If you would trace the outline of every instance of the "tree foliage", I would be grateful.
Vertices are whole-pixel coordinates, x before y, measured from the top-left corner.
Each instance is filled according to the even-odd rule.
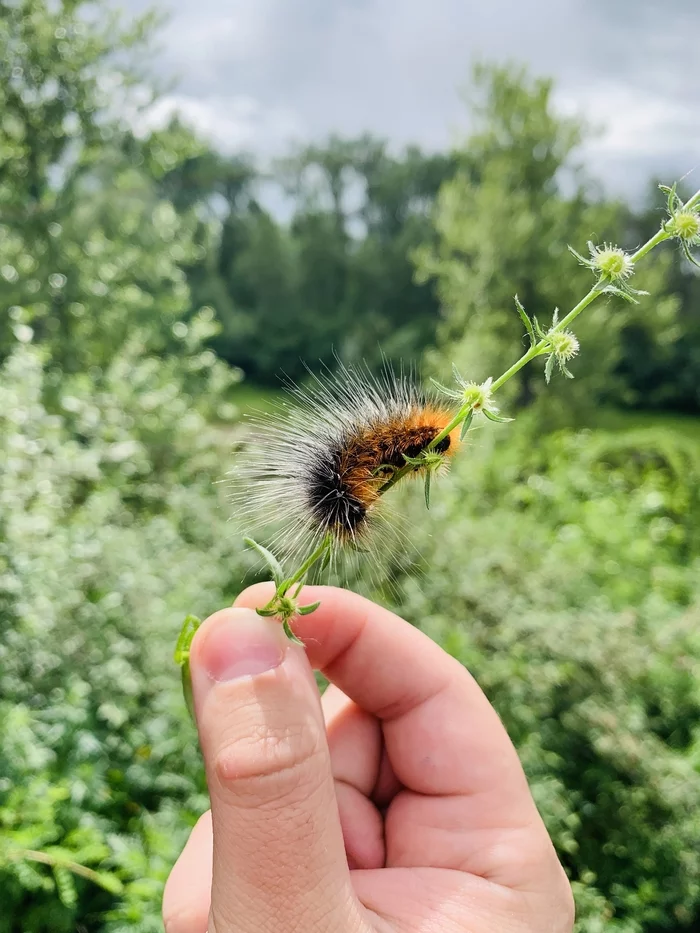
[[[622,231],[622,207],[603,199],[587,179],[575,158],[587,130],[581,122],[561,116],[553,109],[551,80],[531,78],[520,69],[477,67],[474,79],[475,131],[459,154],[459,172],[441,187],[435,213],[438,243],[415,251],[419,280],[436,280],[445,318],[437,336],[444,349],[437,362],[456,361],[462,370],[479,380],[504,371],[522,352],[524,331],[513,302],[516,293],[528,314],[548,326],[557,307],[564,316],[590,288],[590,276],[567,252],[567,246],[616,241]],[[654,260],[644,274],[643,284],[653,295],[633,308],[618,300],[596,306],[577,323],[577,335],[586,352],[574,366],[579,380],[560,391],[557,403],[569,409],[585,407],[602,394],[619,401],[625,398],[620,331],[631,321],[643,320],[663,341],[679,305],[667,282],[668,264]],[[519,373],[518,399],[522,405],[532,403],[545,386],[532,366]]]

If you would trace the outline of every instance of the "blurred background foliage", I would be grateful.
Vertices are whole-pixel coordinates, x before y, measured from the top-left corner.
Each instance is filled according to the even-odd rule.
[[[277,393],[280,372],[303,379],[303,362],[417,360],[443,378],[453,360],[472,379],[495,375],[520,353],[523,332],[511,300],[516,291],[531,314],[546,322],[556,304],[565,310],[587,289],[587,275],[565,248],[609,240],[633,247],[653,233],[662,216],[651,179],[648,205],[633,209],[605,197],[577,159],[587,127],[554,111],[551,84],[514,68],[479,67],[468,90],[474,133],[449,152],[395,151],[383,139],[333,139],[298,149],[265,170],[250,156],[224,157],[175,119],[165,129],[136,135],[130,117],[158,95],[148,73],[154,18],[124,25],[106,5],[75,0],[0,0],[0,933],[148,933],[159,930],[162,883],[206,797],[199,758],[170,653],[184,614],[205,614],[231,601],[253,568],[227,523],[224,475],[242,433],[241,414]],[[603,301],[581,319],[582,353],[573,383],[561,379],[547,391],[537,366],[524,370],[508,401],[518,421],[480,430],[426,513],[412,489],[398,494],[411,522],[415,553],[396,557],[383,589],[357,584],[422,627],[475,672],[517,744],[538,801],[578,895],[580,933],[654,933],[700,929],[700,278],[670,250],[651,256],[639,278],[652,295],[635,307]],[[276,197],[290,207],[286,218],[267,207]]]

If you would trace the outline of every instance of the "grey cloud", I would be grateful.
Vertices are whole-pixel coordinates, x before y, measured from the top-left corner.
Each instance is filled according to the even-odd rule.
[[[349,134],[370,130],[401,144],[414,140],[428,147],[446,146],[454,129],[465,128],[465,111],[458,94],[475,58],[524,61],[537,73],[555,75],[562,96],[595,119],[615,119],[615,94],[637,115],[621,114],[621,124],[630,127],[627,145],[623,133],[612,134],[632,162],[647,171],[650,149],[655,149],[659,172],[669,168],[700,144],[695,131],[700,103],[700,82],[689,80],[700,30],[700,4],[693,0],[674,0],[659,13],[659,0],[488,0],[310,0],[171,0],[172,19],[162,37],[163,54],[158,67],[180,76],[178,94],[218,107],[223,121],[244,100],[253,102],[260,113],[270,115],[260,145],[272,150],[284,147],[293,126],[299,136],[319,137],[333,131]],[[620,153],[602,149],[594,167],[614,173],[622,186],[635,176],[634,170],[619,172]],[[646,97],[653,98],[654,123],[645,119]],[[663,101],[667,101],[670,117],[662,119]],[[143,0],[128,0],[134,10]]]

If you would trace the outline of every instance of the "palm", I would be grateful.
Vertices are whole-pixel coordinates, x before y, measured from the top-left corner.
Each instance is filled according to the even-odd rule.
[[[495,918],[504,918],[498,929],[515,931],[532,929],[533,920],[540,923],[549,912],[556,916],[559,893],[568,886],[533,805],[529,825],[500,825],[508,819],[499,801],[501,790],[492,786],[481,795],[431,795],[414,792],[402,784],[395,771],[403,771],[400,759],[394,766],[385,744],[382,725],[376,718],[366,714],[331,685],[323,699],[340,819],[354,888],[361,903],[379,919],[372,924],[382,933],[389,928],[401,933],[424,933],[431,921],[447,924],[452,915],[455,930],[492,933]],[[559,924],[551,927],[553,933],[571,930],[571,916],[560,907]],[[544,853],[550,872],[542,877],[538,860]],[[468,911],[470,926],[458,925]]]

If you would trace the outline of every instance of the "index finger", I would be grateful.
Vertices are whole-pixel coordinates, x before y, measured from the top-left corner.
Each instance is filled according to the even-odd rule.
[[[338,588],[309,586],[302,591],[302,603],[310,604],[320,600],[320,606],[313,614],[295,619],[293,629],[305,644],[310,663],[360,706],[382,720],[385,743],[397,778],[407,788],[423,795],[473,795],[488,792],[490,802],[503,818],[509,815],[517,822],[536,812],[518,756],[496,712],[469,672],[418,629],[359,595]],[[260,584],[242,592],[235,604],[253,608],[264,604],[270,597],[270,584]]]

